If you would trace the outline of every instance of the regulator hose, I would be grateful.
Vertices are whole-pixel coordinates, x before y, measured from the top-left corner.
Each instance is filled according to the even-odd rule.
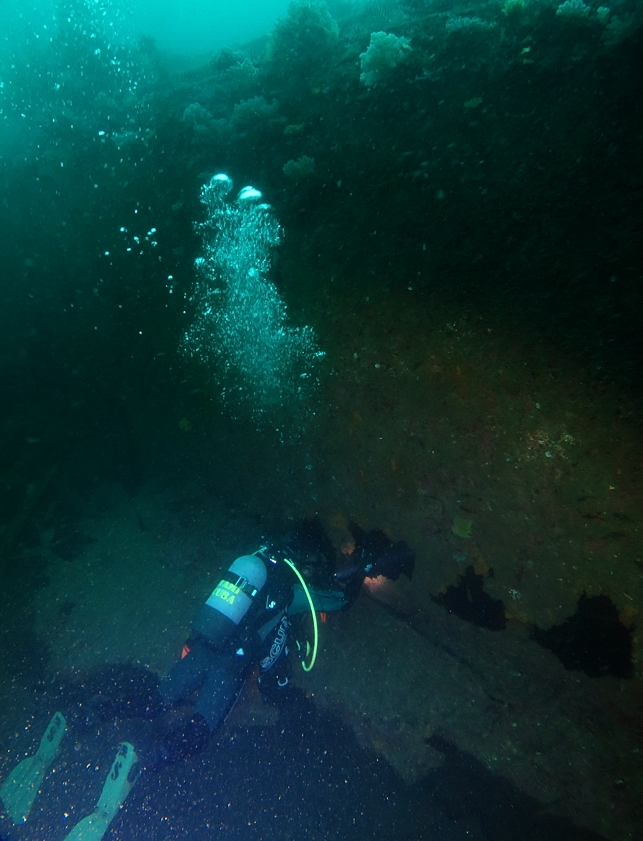
[[[314,634],[314,641],[312,657],[310,662],[307,666],[302,660],[302,668],[307,672],[311,671],[316,660],[318,645],[318,626],[315,608],[308,588],[301,574],[292,561],[287,558],[283,558],[284,562],[289,565],[299,579],[309,603],[313,622]]]

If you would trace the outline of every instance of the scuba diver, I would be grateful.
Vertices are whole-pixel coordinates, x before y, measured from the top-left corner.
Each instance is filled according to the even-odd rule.
[[[313,667],[317,652],[317,614],[348,609],[356,599],[365,578],[382,575],[395,581],[402,572],[412,577],[415,555],[403,541],[392,542],[379,529],[367,533],[354,524],[350,526],[355,545],[351,554],[352,566],[335,573],[335,549],[317,518],[289,535],[277,546],[264,546],[252,554],[236,557],[192,622],[191,636],[183,648],[181,658],[160,681],[150,670],[126,667],[121,680],[103,682],[95,692],[87,681],[66,700],[63,712],[57,711],[49,722],[36,753],[20,762],[0,786],[3,809],[13,828],[27,821],[33,802],[68,729],[78,736],[103,722],[130,719],[139,721],[137,737],[121,743],[93,812],[78,822],[64,841],[100,841],[143,769],[150,771],[199,753],[232,710],[254,668],[258,663],[258,686],[265,700],[275,702],[292,690],[289,678],[292,660],[298,656],[305,671]],[[313,620],[313,645],[303,640],[307,613]]]

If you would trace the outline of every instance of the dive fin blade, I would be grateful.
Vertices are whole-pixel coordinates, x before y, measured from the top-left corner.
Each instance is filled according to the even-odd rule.
[[[93,812],[81,820],[66,837],[64,841],[100,841],[140,775],[140,768],[137,755],[133,746],[129,743],[125,742],[120,745],[115,759],[105,782],[101,795]]]
[[[66,722],[62,713],[57,712],[51,719],[43,736],[36,754],[21,761],[13,770],[0,787],[0,797],[13,824],[26,823],[34,801],[44,778],[56,754],[61,741],[66,731]]]
[[[28,816],[45,774],[45,770],[42,764],[36,756],[27,758],[19,763],[0,787],[0,795],[7,813],[14,824],[25,823]]]

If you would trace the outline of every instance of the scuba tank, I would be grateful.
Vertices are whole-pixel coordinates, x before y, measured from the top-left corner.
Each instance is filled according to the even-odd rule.
[[[265,584],[267,579],[267,570],[262,560],[255,555],[245,555],[238,558],[232,563],[195,618],[192,629],[216,647],[220,647],[244,618],[253,603],[255,597]]]

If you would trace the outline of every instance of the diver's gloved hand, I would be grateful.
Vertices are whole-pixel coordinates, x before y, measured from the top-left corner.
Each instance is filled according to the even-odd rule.
[[[355,548],[351,556],[353,565],[335,574],[335,580],[348,584],[361,583],[365,577],[374,578],[381,575],[395,581],[403,573],[411,578],[414,570],[415,554],[404,541],[393,542],[380,530],[373,530],[367,533],[355,524],[351,522],[350,530],[355,540]]]
[[[366,564],[365,577],[373,578],[382,575],[394,581],[403,573],[412,578],[415,562],[415,554],[403,540],[393,544]]]

